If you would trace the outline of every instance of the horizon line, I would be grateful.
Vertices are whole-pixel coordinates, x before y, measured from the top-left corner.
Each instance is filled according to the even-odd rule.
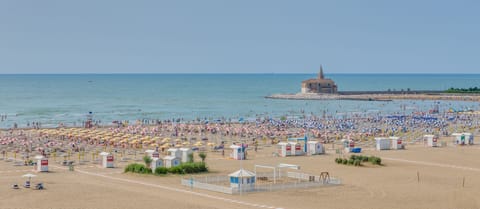
[[[244,73],[240,72],[223,72],[219,73],[215,72],[162,72],[128,72],[96,73],[92,73],[87,73],[0,73],[0,75],[270,75],[274,74],[285,75],[307,75],[318,74],[318,72],[314,72],[310,73],[304,72],[299,73],[293,72],[259,72],[261,73],[249,72]],[[324,73],[327,75],[480,75],[480,73],[467,73],[463,72],[457,73],[441,73],[419,72],[409,72],[405,73],[399,72],[364,72],[360,73],[356,72],[352,73],[348,72],[341,72],[337,73]]]

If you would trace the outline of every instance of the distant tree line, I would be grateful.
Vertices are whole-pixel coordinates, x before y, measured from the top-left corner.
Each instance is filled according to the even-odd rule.
[[[454,88],[452,87],[450,88],[444,92],[448,93],[480,93],[480,88],[478,87],[462,88]]]

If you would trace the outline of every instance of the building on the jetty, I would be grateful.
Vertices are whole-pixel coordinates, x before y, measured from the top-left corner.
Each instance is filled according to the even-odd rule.
[[[333,94],[337,93],[337,86],[333,80],[324,77],[323,70],[322,66],[320,66],[320,70],[317,78],[315,79],[310,79],[302,81],[302,84],[301,93],[324,93]]]

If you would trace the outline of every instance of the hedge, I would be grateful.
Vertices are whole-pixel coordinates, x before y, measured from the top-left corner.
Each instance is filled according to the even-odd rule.
[[[163,174],[167,174],[168,173],[168,169],[164,167],[157,167],[155,170],[155,174],[159,175]]]
[[[351,165],[358,166],[362,166],[362,162],[369,162],[374,165],[382,165],[381,162],[382,161],[380,157],[372,156],[353,155],[352,155],[348,158],[350,159],[344,158],[335,158],[335,162],[338,164]]]
[[[172,174],[191,174],[195,173],[208,172],[208,168],[205,163],[199,162],[194,162],[192,163],[183,163],[177,166],[176,166],[169,168],[161,167],[157,167],[154,171],[154,173],[158,175],[163,174],[171,173]],[[124,172],[128,172],[146,174],[151,174],[153,169],[145,167],[145,165],[136,163],[132,163],[134,164],[130,164],[125,167]]]

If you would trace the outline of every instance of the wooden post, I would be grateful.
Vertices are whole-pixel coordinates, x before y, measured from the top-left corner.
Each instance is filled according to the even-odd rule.
[[[463,177],[462,187],[466,186],[465,185],[465,177]]]
[[[418,170],[417,172],[417,181],[419,184],[420,180],[420,175]]]

